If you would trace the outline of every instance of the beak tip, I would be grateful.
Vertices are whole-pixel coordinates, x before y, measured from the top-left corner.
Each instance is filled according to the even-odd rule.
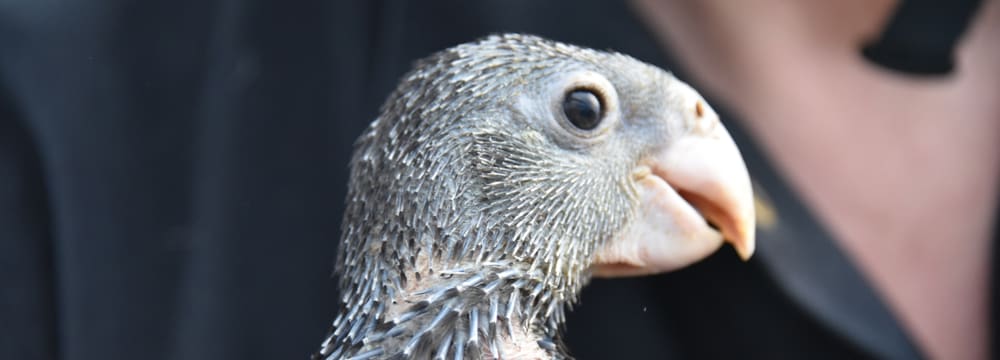
[[[736,249],[736,253],[740,255],[740,260],[746,261],[750,261],[750,257],[754,255],[753,254],[757,247],[754,241],[754,236],[750,235],[741,239],[743,241],[734,242],[733,245]]]
[[[753,245],[750,245],[742,247],[737,247],[736,250],[741,260],[745,262],[749,261],[753,254],[755,250]]]
[[[727,240],[734,248],[741,260],[745,262],[751,258],[755,251],[755,229],[751,226],[749,227],[744,227],[737,232],[736,236],[726,236]]]

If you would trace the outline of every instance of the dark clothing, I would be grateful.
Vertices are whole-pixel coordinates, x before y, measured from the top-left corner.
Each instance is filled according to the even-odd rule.
[[[444,48],[496,32],[525,32],[599,49],[614,49],[673,71],[689,81],[622,3],[598,1],[568,3],[495,1],[414,3],[403,1],[336,3],[329,1],[114,1],[97,2],[0,2],[0,359],[306,359],[324,337],[338,302],[330,275],[346,188],[347,166],[353,140],[376,115],[377,107],[414,60]],[[920,352],[864,280],[739,128],[738,117],[715,104],[747,158],[751,174],[782,219],[775,227],[758,230],[759,254],[744,264],[728,249],[688,269],[655,277],[593,281],[568,321],[567,340],[572,353],[581,359],[642,358],[919,358]]]

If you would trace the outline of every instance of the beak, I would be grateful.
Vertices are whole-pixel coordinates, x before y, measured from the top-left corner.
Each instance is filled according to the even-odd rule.
[[[755,218],[752,188],[746,167],[737,147],[713,111],[699,100],[686,132],[661,150],[645,158],[633,173],[632,179],[638,194],[640,205],[635,219],[622,233],[597,251],[593,274],[599,276],[628,276],[658,273],[675,270],[707,257],[725,242],[730,243],[744,261],[750,258],[755,248]]]

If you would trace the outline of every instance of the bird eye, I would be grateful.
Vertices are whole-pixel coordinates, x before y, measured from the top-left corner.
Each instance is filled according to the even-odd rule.
[[[599,125],[603,117],[602,105],[600,99],[593,91],[584,89],[572,90],[567,94],[563,102],[563,111],[568,120],[576,127],[583,130],[593,130]]]

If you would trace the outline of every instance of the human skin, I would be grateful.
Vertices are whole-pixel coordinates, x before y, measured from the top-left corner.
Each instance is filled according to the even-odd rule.
[[[734,110],[804,203],[812,209],[849,257],[856,263],[924,352],[932,358],[979,359],[989,356],[988,328],[991,231],[1000,185],[1000,77],[1000,2],[985,2],[956,50],[956,72],[944,77],[913,77],[885,70],[862,59],[859,49],[876,36],[889,18],[896,3],[888,0],[873,1],[805,2],[766,0],[736,2],[715,0],[697,2],[633,0],[633,6],[662,43],[670,48],[703,91]]]

